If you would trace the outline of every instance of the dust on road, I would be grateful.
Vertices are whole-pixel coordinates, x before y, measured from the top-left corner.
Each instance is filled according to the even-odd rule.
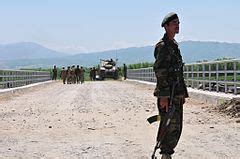
[[[156,103],[156,99],[152,95],[154,87],[148,85],[132,82],[110,81],[99,81],[97,82],[87,82],[82,85],[64,85],[60,82],[56,82],[42,86],[38,86],[33,89],[1,98],[0,105],[0,158],[72,158],[89,159],[93,158],[140,159],[146,159],[150,158],[155,142],[156,132],[158,127],[158,123],[150,125],[145,121],[149,116],[157,114]],[[189,99],[184,107],[184,124],[183,133],[173,157],[176,158],[240,158],[240,126],[235,120],[210,110],[210,106],[191,99]]]

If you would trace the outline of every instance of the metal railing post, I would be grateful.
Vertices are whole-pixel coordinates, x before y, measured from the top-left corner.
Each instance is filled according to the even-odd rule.
[[[203,62],[202,66],[202,70],[203,84],[203,90],[205,90],[205,64]]]
[[[194,72],[193,74],[194,69],[193,71],[193,65],[191,65],[191,79],[192,77],[191,87],[194,88],[194,82],[193,84],[194,76]]]
[[[216,91],[219,92],[219,65],[220,64],[216,63],[216,82],[217,80],[216,85]]]
[[[224,62],[224,83],[225,81],[224,85],[225,89],[224,87],[224,92],[227,93],[227,82],[226,84],[227,80],[227,64],[228,63]]]
[[[233,63],[233,67],[234,81],[234,93],[236,96],[237,92],[237,82],[236,84],[237,80],[237,63],[235,60]]]
[[[211,86],[212,88],[211,83],[211,64],[209,64],[209,91],[211,91]]]

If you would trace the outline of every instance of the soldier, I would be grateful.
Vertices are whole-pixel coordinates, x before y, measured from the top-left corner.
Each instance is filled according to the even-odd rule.
[[[65,71],[65,67],[62,67],[61,73],[61,77],[63,81],[63,85],[64,84],[66,83],[67,71],[66,69]]]
[[[81,74],[80,77],[81,75],[80,81],[82,85],[84,82],[84,73],[85,71],[83,67],[81,65],[81,70],[80,68],[81,72],[80,70]]]
[[[123,65],[124,80],[126,80],[127,76],[127,67],[125,63]]]
[[[92,72],[93,77],[93,81],[96,81],[96,68],[94,66],[92,70],[93,74]]]
[[[93,71],[91,67],[90,69],[90,73],[89,74],[91,82],[92,80],[93,82]]]
[[[56,80],[57,78],[57,69],[55,64],[53,69],[53,71],[52,69],[53,75],[52,80]]]
[[[80,84],[80,79],[81,75],[80,77],[81,73],[80,69],[78,64],[76,70],[75,68],[75,73],[77,84]]]
[[[71,76],[72,80],[71,83],[74,84],[76,83],[76,79],[75,70],[75,66],[74,64],[71,68]]]
[[[173,100],[173,103],[175,110],[172,118],[166,132],[166,135],[164,136],[160,146],[160,154],[162,154],[162,159],[171,159],[171,155],[174,153],[174,149],[179,141],[182,130],[183,105],[185,102],[185,98],[187,98],[188,94],[183,75],[183,66],[182,57],[177,43],[174,38],[175,34],[179,34],[179,23],[180,25],[179,19],[176,13],[168,13],[163,20],[161,25],[165,30],[166,32],[161,40],[156,44],[154,54],[155,60],[154,67],[155,75],[157,79],[157,84],[153,95],[157,97],[157,104],[160,116],[161,116],[161,120],[157,137],[157,141],[159,141],[159,137],[162,132],[160,132],[163,124],[164,118],[168,111],[170,100],[170,96]],[[173,97],[171,97],[171,91],[173,87],[173,83],[175,83],[175,89]]]
[[[67,84],[71,84],[71,70],[70,66],[68,66],[67,71]]]

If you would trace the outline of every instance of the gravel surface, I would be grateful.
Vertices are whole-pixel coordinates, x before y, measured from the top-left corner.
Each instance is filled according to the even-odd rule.
[[[157,114],[156,103],[156,99],[152,94],[155,86],[126,81],[107,81],[87,82],[82,85],[63,85],[60,81],[51,83],[46,85],[33,87],[27,91],[22,91],[7,95],[0,96],[0,158],[60,158],[101,159],[105,158],[122,159],[149,159],[155,144],[156,133],[158,128],[158,122],[150,125],[146,122],[147,117]],[[184,126],[182,135],[173,158],[196,159],[213,158],[240,158],[240,125],[236,120],[212,110],[211,106],[189,98],[184,106]]]

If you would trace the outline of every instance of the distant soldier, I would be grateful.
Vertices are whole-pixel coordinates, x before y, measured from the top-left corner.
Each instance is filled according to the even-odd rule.
[[[112,58],[108,61],[109,63],[110,64],[114,66],[116,65],[116,63]]]
[[[70,66],[68,66],[67,73],[67,84],[71,84],[71,70]]]
[[[67,83],[66,82],[67,74],[67,70],[65,70],[65,67],[62,67],[61,74],[61,79],[63,80],[63,84]]]
[[[52,80],[56,80],[57,78],[57,68],[55,64],[53,69],[53,71],[52,69],[53,75]]]
[[[91,81],[93,81],[93,69],[91,67],[90,70],[89,76]]]
[[[71,83],[74,84],[76,83],[76,79],[75,70],[75,66],[74,64],[71,68]]]
[[[81,65],[81,70],[80,68],[81,72],[80,70],[81,73],[80,78],[81,76],[80,80],[82,85],[84,82],[84,73],[85,71],[83,67]]]
[[[75,68],[75,73],[77,84],[80,84],[81,72],[80,67],[79,69],[79,65],[78,64],[76,70]]]
[[[125,63],[123,64],[123,68],[124,80],[126,80],[127,76],[127,67]]]
[[[96,81],[96,70],[94,66],[92,71],[93,73],[93,81]]]
[[[171,155],[174,153],[174,149],[179,141],[182,130],[183,110],[183,105],[188,95],[187,89],[184,81],[183,72],[183,66],[182,57],[177,43],[174,38],[175,34],[179,34],[179,21],[178,17],[176,13],[170,13],[163,18],[162,25],[166,32],[162,39],[156,44],[154,54],[155,60],[154,67],[155,75],[157,79],[157,84],[153,95],[157,97],[157,104],[161,120],[157,137],[157,142],[162,141],[158,148],[160,148],[160,154],[162,154],[162,159],[171,159]],[[170,116],[168,112],[173,110],[174,107],[175,110],[167,122],[165,118]],[[166,131],[163,127],[165,127],[166,123],[169,124]],[[173,101],[172,105],[169,104]],[[164,136],[161,134],[165,134]]]

